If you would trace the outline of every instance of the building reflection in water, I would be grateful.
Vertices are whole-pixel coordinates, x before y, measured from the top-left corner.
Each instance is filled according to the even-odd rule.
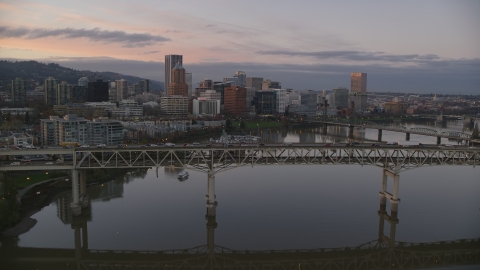
[[[73,249],[23,248],[8,242],[2,242],[1,251],[3,263],[9,269],[148,269],[281,269],[417,269],[437,267],[453,267],[459,265],[480,265],[480,239],[468,239],[430,243],[404,243],[395,241],[396,227],[399,223],[398,214],[399,202],[391,199],[389,204],[384,192],[380,192],[378,238],[365,244],[349,248],[325,248],[298,250],[235,250],[215,245],[216,213],[217,202],[215,200],[215,176],[208,175],[208,191],[206,207],[206,245],[178,250],[146,251],[94,250],[88,248],[88,223],[92,220],[91,207],[85,207],[79,216],[73,216],[72,213],[64,212],[69,217],[63,217],[64,207],[68,209],[68,203],[58,203],[61,221],[71,224],[75,244]],[[123,189],[112,182],[111,186],[104,186],[89,194],[93,201],[122,197]],[[60,198],[57,202],[64,202]],[[69,202],[68,197],[65,202]]]

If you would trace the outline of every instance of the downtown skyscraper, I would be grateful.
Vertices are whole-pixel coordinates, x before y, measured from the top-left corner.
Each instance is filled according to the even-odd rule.
[[[168,91],[172,76],[172,69],[177,65],[175,64],[180,63],[181,67],[183,64],[183,56],[181,55],[165,55],[165,70],[164,89],[166,96],[168,96]]]

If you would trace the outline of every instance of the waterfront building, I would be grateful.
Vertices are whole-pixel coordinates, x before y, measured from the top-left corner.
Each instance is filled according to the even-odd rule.
[[[41,138],[40,140],[42,145],[60,145],[64,142],[76,142],[80,144],[84,144],[88,142],[87,131],[87,127],[86,123],[89,121],[82,117],[78,117],[74,114],[69,114],[61,118],[57,116],[52,116],[48,119],[41,119]]]
[[[286,89],[275,89],[273,90],[275,101],[275,112],[281,114],[285,113],[286,104],[285,101],[286,93]]]
[[[275,102],[274,93],[271,91],[260,91],[256,92],[251,105],[255,106],[255,110],[257,114],[262,115],[273,115],[275,112]]]
[[[102,144],[111,145],[115,145],[123,142],[123,127],[120,121],[116,120],[111,120],[106,117],[100,117],[87,122],[88,130],[88,143],[95,145]]]
[[[220,100],[210,100],[203,98],[198,98],[200,99],[195,99],[191,102],[193,102],[192,107],[192,113],[194,117],[205,116],[213,116],[219,114],[220,114]]]
[[[178,62],[181,65],[183,65],[183,56],[181,55],[165,55],[165,67],[164,86],[164,91],[166,95],[165,96],[169,95],[168,91],[172,76],[172,70]]]
[[[337,88],[332,89],[332,93],[330,95],[330,101],[329,99],[331,105],[329,106],[334,107],[349,108],[349,103],[348,105],[349,99],[349,90],[346,88],[337,87]]]
[[[161,101],[160,106],[162,111],[171,116],[184,116],[188,114],[188,97],[179,96],[173,95],[174,96],[162,97],[160,99]]]
[[[242,87],[235,86],[231,86],[224,89],[224,110],[225,114],[236,115],[244,115],[246,112],[246,88]]]

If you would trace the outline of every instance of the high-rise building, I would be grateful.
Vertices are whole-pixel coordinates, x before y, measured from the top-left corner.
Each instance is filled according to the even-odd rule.
[[[242,71],[237,71],[234,76],[235,77],[237,78],[237,86],[241,87],[245,87],[247,86],[246,83],[246,73]]]
[[[252,102],[256,92],[257,92],[257,89],[252,87],[246,87],[246,111],[249,112],[254,112],[256,107],[252,106]]]
[[[79,79],[78,82],[78,86],[83,86],[87,87],[88,85],[89,80],[88,77],[83,77]]]
[[[255,93],[255,97],[253,99],[252,104],[253,106],[254,104],[256,113],[262,115],[271,115],[275,114],[275,99],[273,91],[259,91]]]
[[[97,80],[92,82],[89,82],[88,84],[87,97],[87,101],[90,102],[96,102],[109,101],[109,83],[104,81],[100,79]]]
[[[247,77],[246,80],[246,87],[251,87],[256,89],[257,91],[262,90],[262,86],[263,78],[255,77]]]
[[[172,74],[171,81],[168,87],[168,96],[173,95],[179,96],[188,97],[188,86],[185,80],[185,70],[182,66],[180,62],[178,62],[172,70]]]
[[[192,73],[185,73],[185,80],[188,86],[188,97],[191,97],[193,92],[193,86],[192,79],[193,81]]]
[[[354,102],[354,110],[357,112],[361,111],[365,111],[367,107],[367,73],[351,73],[351,81],[350,98],[350,102]]]
[[[200,98],[204,98],[206,100],[217,100],[221,101],[221,93],[214,90],[205,90],[205,91],[200,93]]]
[[[124,99],[127,99],[128,95],[128,81],[124,79],[120,79],[122,80],[116,80],[116,89],[117,94],[116,101],[118,102]]]
[[[172,76],[172,70],[178,62],[181,65],[183,65],[183,56],[181,55],[165,55],[165,69],[164,90],[166,94],[167,97],[168,95],[168,91]]]
[[[367,92],[367,73],[351,73],[351,93],[357,93],[366,94]]]
[[[274,89],[273,92],[274,92],[275,104],[275,112],[281,114],[285,113],[286,103],[285,104],[286,93],[286,89]]]
[[[141,80],[138,84],[140,88],[140,92],[143,93],[149,93],[150,91],[150,81],[147,79],[143,80]],[[137,94],[136,90],[135,93],[136,94]]]
[[[57,80],[52,77],[50,77],[44,80],[44,92],[45,104],[48,105],[56,105],[57,99]]]
[[[69,85],[66,81],[62,81],[61,83],[57,85],[57,98],[56,105],[63,105],[70,102],[70,98],[72,89],[71,85]]]
[[[242,87],[234,86],[230,87],[228,87],[224,89],[224,111],[226,114],[237,115],[244,115],[246,112],[246,88]]]
[[[14,106],[19,104],[23,104],[26,103],[27,98],[26,89],[26,83],[23,79],[19,78],[14,79],[16,80],[12,80],[12,85],[11,98],[13,102]]]

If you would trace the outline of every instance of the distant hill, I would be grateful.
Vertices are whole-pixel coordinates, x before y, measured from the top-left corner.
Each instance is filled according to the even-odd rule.
[[[12,61],[0,60],[0,86],[3,90],[8,89],[11,81],[18,77],[23,79],[36,81],[40,82],[40,85],[43,85],[43,80],[49,77],[53,77],[60,82],[65,81],[70,84],[77,84],[79,79],[82,77],[88,77],[90,81],[101,79],[108,81],[118,80],[123,78],[131,84],[137,83],[144,78],[120,74],[113,72],[94,72],[86,70],[77,70],[61,66],[56,63],[52,63],[46,64],[35,61]],[[153,92],[163,90],[163,82],[150,80],[151,87],[150,87]],[[29,87],[31,89],[35,88],[34,84],[30,84]]]

